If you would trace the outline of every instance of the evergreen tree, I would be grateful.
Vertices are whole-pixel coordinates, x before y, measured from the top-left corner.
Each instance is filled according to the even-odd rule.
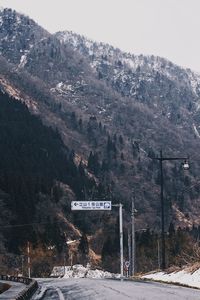
[[[78,248],[78,250],[84,255],[88,255],[89,253],[89,246],[87,236],[85,233],[81,236],[80,242]]]
[[[172,222],[170,222],[169,228],[168,233],[169,231],[169,237],[171,237],[175,235],[175,230],[174,226]]]

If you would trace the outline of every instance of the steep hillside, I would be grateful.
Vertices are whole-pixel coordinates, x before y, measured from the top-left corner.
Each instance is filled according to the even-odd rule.
[[[172,122],[177,124],[188,123],[188,118],[194,117],[198,113],[200,96],[200,75],[193,72],[189,69],[184,69],[163,58],[153,56],[136,55],[123,52],[107,44],[99,43],[89,40],[82,36],[67,31],[65,32],[58,32],[56,35],[63,44],[71,45],[71,46],[89,60],[91,66],[95,72],[99,79],[106,81],[108,85],[120,93],[124,97],[128,97],[136,101],[143,103],[152,108],[156,114],[166,116]]]
[[[180,163],[167,163],[164,169],[165,175],[166,209],[167,225],[172,220],[179,222],[180,212],[195,222],[199,222],[199,207],[198,203],[199,195],[198,177],[200,173],[199,165],[200,155],[197,150],[200,145],[198,130],[199,124],[199,76],[189,70],[185,70],[162,58],[139,56],[124,53],[108,45],[95,43],[85,38],[68,32],[51,35],[27,17],[7,9],[0,12],[1,30],[0,50],[1,48],[0,81],[2,90],[15,95],[18,99],[26,104],[31,112],[38,115],[45,124],[59,130],[65,145],[74,150],[77,165],[81,163],[81,170],[89,174],[99,188],[85,190],[86,183],[82,183],[78,197],[86,199],[95,199],[99,197],[110,198],[117,202],[123,201],[125,209],[125,225],[129,222],[130,197],[134,188],[136,199],[136,206],[138,210],[137,221],[137,227],[143,227],[149,225],[158,229],[160,214],[158,164],[149,158],[156,155],[162,147],[164,154],[174,156],[191,155],[191,169],[185,175],[180,167]],[[88,218],[83,216],[81,226],[89,231]],[[99,224],[103,225],[100,219]]]
[[[1,142],[0,157],[1,155],[0,170],[0,179],[1,195],[5,194],[1,199],[9,211],[9,219],[3,223],[5,211],[1,209],[0,216],[1,224],[0,231],[4,236],[8,249],[14,250],[28,240],[33,240],[35,235],[39,233],[32,226],[18,227],[17,224],[29,224],[35,222],[37,218],[36,213],[38,204],[44,202],[48,203],[50,196],[50,192],[56,181],[66,181],[68,171],[68,156],[69,151],[64,146],[58,135],[50,129],[43,126],[40,120],[30,115],[26,107],[1,91],[0,96],[0,122]],[[50,212],[50,208],[43,212],[42,221],[45,220]],[[56,216],[56,212],[51,217],[52,221]],[[7,226],[9,221],[14,227]]]
[[[81,165],[76,165],[73,151],[66,147],[63,143],[58,133],[43,125],[37,117],[31,115],[25,105],[10,97],[5,93],[0,92],[0,136],[1,144],[0,155],[1,159],[0,164],[0,193],[1,197],[0,202],[1,209],[0,214],[0,234],[4,236],[4,245],[0,245],[6,247],[11,251],[16,251],[25,244],[28,240],[35,244],[42,243],[46,245],[55,244],[59,252],[62,250],[65,238],[77,237],[75,227],[71,226],[70,222],[75,223],[82,231],[81,220],[75,220],[71,214],[70,207],[71,200],[82,199],[83,188],[85,188],[85,193],[90,194],[90,190],[96,191],[101,197],[101,193],[95,181],[87,175]],[[96,220],[95,216],[88,220],[87,226],[91,226]]]

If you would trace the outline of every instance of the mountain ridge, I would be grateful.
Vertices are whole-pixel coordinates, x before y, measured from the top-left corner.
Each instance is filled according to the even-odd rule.
[[[151,103],[147,103],[156,108],[157,105],[160,111],[163,103],[160,104],[161,98],[164,103],[166,96],[168,102],[170,96],[172,99],[174,93],[180,104],[185,105],[187,103],[181,103],[180,97],[185,98],[188,96],[193,101],[188,105],[195,106],[197,111],[199,106],[200,84],[200,75],[194,72],[189,69],[185,69],[174,64],[168,60],[160,57],[153,56],[136,55],[123,52],[107,44],[94,42],[82,36],[68,31],[56,33],[56,36],[60,39],[63,44],[68,43],[77,50],[88,58],[93,69],[98,73],[100,78],[103,79],[120,92],[122,96],[125,96],[133,98],[138,101],[145,102],[151,98]],[[159,85],[161,85],[162,81],[169,82],[168,85],[172,90],[171,95],[166,95],[158,92],[154,94],[151,90],[154,82]],[[165,113],[170,117],[171,112],[168,107],[165,106]],[[146,90],[147,95],[142,95],[142,89]],[[184,89],[187,89],[187,94],[185,97],[184,93]],[[174,90],[179,89],[179,94]],[[186,102],[187,98],[183,100]],[[156,91],[155,86],[153,87]]]
[[[189,77],[190,72],[176,66],[162,58],[149,57],[141,56],[141,65],[134,65],[136,69],[131,69],[131,59],[138,56],[127,54],[111,46],[105,46],[102,42],[102,51],[111,51],[113,56],[105,58],[105,52],[99,53],[99,47],[95,43],[89,46],[95,48],[96,54],[94,52],[84,54],[73,48],[73,43],[69,42],[65,45],[59,38],[59,33],[52,35],[48,33],[35,23],[30,22],[28,17],[17,14],[22,19],[24,24],[33,25],[33,32],[38,31],[34,36],[32,49],[29,40],[32,29],[28,30],[22,26],[20,45],[13,37],[17,29],[16,24],[16,13],[6,9],[4,13],[4,20],[11,20],[1,24],[3,29],[2,34],[4,39],[9,36],[7,43],[0,43],[1,55],[10,63],[6,71],[1,64],[0,71],[8,82],[20,90],[22,98],[26,96],[30,99],[30,103],[36,104],[38,112],[44,123],[54,128],[58,128],[66,145],[74,149],[83,161],[88,161],[90,153],[97,153],[100,167],[95,176],[99,177],[100,182],[107,177],[109,183],[114,181],[121,184],[115,184],[115,192],[118,198],[123,197],[123,192],[125,188],[125,198],[130,199],[131,183],[134,183],[135,190],[140,194],[140,189],[146,190],[141,193],[144,205],[142,206],[139,199],[137,205],[141,208],[140,217],[144,219],[142,215],[152,214],[147,223],[153,220],[153,214],[157,214],[158,206],[152,193],[159,197],[155,171],[149,158],[149,153],[157,155],[156,149],[165,147],[165,151],[171,155],[175,152],[179,155],[191,153],[193,157],[198,155],[194,149],[199,147],[199,140],[195,136],[193,123],[198,133],[199,125],[199,115],[197,109],[199,88],[197,79],[197,86],[189,84]],[[150,58],[160,63],[159,68],[162,72],[157,74],[158,70],[151,70]],[[198,172],[198,166],[194,166],[194,174],[188,177],[191,182],[195,181],[195,177]],[[101,169],[108,161],[110,165],[108,174],[103,173]],[[171,67],[170,71],[174,74],[172,79],[165,76],[167,66]],[[192,208],[191,201],[187,195],[187,210]],[[166,185],[168,193],[173,182],[172,178]],[[181,203],[182,195],[169,195],[173,198],[177,198]],[[172,172],[173,166],[169,164],[168,178]],[[84,44],[84,40],[79,42],[83,44],[81,51],[87,48]],[[25,40],[25,50],[20,51]],[[95,70],[94,63],[97,56],[98,59]],[[9,42],[14,43],[15,47],[11,48]],[[92,166],[94,174],[97,167]],[[178,79],[174,76],[180,72]],[[178,185],[183,186],[179,179]],[[193,191],[196,198],[198,193]],[[151,194],[150,188],[154,186]],[[119,138],[124,143],[119,143]],[[11,31],[14,25],[15,31]]]
[[[115,264],[118,251],[118,237],[117,211],[106,213],[71,213],[70,202],[76,200],[83,201],[105,199],[117,203],[123,203],[125,239],[130,225],[131,198],[135,193],[135,205],[138,212],[135,219],[136,231],[147,227],[146,236],[154,236],[149,227],[159,236],[160,228],[160,183],[159,164],[151,158],[158,156],[161,148],[164,155],[172,157],[190,156],[190,170],[184,173],[181,166],[181,161],[173,162],[166,161],[164,167],[165,224],[166,232],[173,222],[176,227],[190,227],[199,225],[199,195],[200,155],[198,151],[200,144],[199,134],[200,124],[199,101],[200,90],[199,75],[178,66],[162,58],[151,56],[139,56],[125,53],[109,45],[94,43],[78,35],[69,33],[66,41],[62,33],[51,34],[27,17],[7,9],[0,12],[0,90],[1,108],[11,103],[9,119],[20,117],[20,107],[15,102],[22,102],[28,108],[29,112],[37,117],[34,122],[27,110],[21,117],[19,130],[15,122],[7,123],[5,112],[2,112],[4,119],[0,119],[0,123],[4,121],[3,126],[7,126],[11,137],[17,129],[20,140],[23,129],[30,144],[23,147],[15,136],[16,149],[12,149],[13,153],[20,153],[21,161],[12,154],[13,164],[22,163],[21,169],[29,167],[29,161],[23,151],[27,150],[31,153],[31,144],[39,139],[38,146],[34,144],[35,151],[31,155],[30,176],[15,176],[19,182],[21,199],[17,194],[17,183],[14,187],[11,195],[6,195],[9,185],[1,184],[3,203],[8,197],[11,204],[17,209],[12,211],[12,220],[8,219],[13,225],[19,224],[26,213],[26,218],[38,222],[44,219],[49,225],[44,228],[39,225],[27,231],[24,238],[20,237],[20,231],[12,230],[19,238],[19,244],[10,244],[11,251],[20,251],[29,235],[34,246],[51,247],[57,246],[58,254],[62,252],[64,240],[77,237],[68,229],[74,227],[79,234],[91,235],[92,244],[97,254],[104,256],[111,244],[114,248],[115,256],[112,260]],[[50,173],[51,181],[44,184],[45,180],[37,179],[31,188],[34,167],[39,174],[38,160],[42,166],[41,174]],[[12,184],[12,177],[1,175],[0,180]],[[40,121],[38,137],[34,131],[36,119]],[[9,150],[3,151],[4,162],[8,161]],[[56,136],[54,145],[47,132],[52,136]],[[9,243],[14,240],[9,236],[5,238]],[[50,146],[48,158],[45,149]],[[10,101],[7,93],[14,98]],[[47,146],[41,146],[46,140]],[[1,130],[0,138],[5,133]],[[59,168],[55,167],[58,159]],[[4,220],[0,215],[0,223]],[[44,169],[44,162],[48,163]],[[65,223],[68,227],[64,226],[61,220]],[[5,207],[4,212],[8,214]]]

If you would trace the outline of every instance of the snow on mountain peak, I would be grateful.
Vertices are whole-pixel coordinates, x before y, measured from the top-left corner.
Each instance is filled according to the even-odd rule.
[[[56,37],[63,43],[71,46],[74,51],[78,51],[83,57],[85,57],[96,74],[97,78],[104,81],[124,97],[132,98],[139,102],[146,103],[156,111],[156,117],[161,114],[165,116],[170,120],[176,120],[182,113],[186,117],[185,113],[190,114],[198,112],[200,105],[200,75],[188,69],[181,67],[162,57],[151,55],[146,56],[142,54],[138,55],[124,52],[119,49],[107,44],[100,42],[96,42],[81,35],[73,33],[72,31],[56,32]]]
[[[105,43],[92,41],[92,40],[78,34],[76,34],[71,31],[66,31],[62,32],[58,32],[57,35],[61,42],[70,44],[74,49],[89,57],[91,61],[91,66],[97,68],[101,62],[98,60],[104,60],[104,64],[108,64],[108,62],[112,62],[117,61],[125,66],[135,73],[139,68],[146,73],[151,72],[158,72],[163,75],[172,80],[177,80],[177,71],[185,71],[185,69],[173,63],[166,59],[162,58],[158,56],[151,55],[147,56],[143,55],[136,55],[129,53],[124,52],[117,48]],[[183,80],[187,80],[187,78],[182,78]]]

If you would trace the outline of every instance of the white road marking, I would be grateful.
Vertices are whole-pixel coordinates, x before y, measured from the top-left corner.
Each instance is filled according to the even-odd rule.
[[[57,287],[56,290],[59,296],[60,300],[65,300],[64,296],[60,288]]]
[[[44,296],[44,295],[48,289],[48,288],[44,286],[38,290],[38,294],[34,297],[34,300],[39,300],[43,298]]]

